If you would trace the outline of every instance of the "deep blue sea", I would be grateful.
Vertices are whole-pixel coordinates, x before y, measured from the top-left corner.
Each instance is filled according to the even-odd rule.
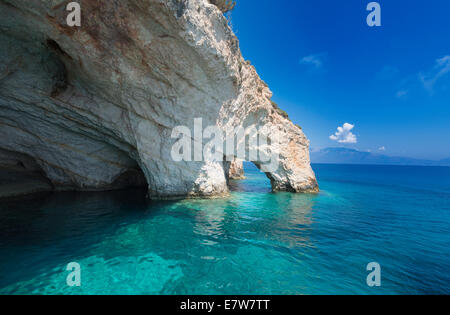
[[[145,199],[145,194],[140,190],[97,193],[54,193],[45,197],[26,199],[19,202],[0,202],[0,294],[313,294],[450,294],[450,167],[313,165],[322,191],[316,195],[271,193],[269,180],[252,165],[246,164],[246,180],[232,182],[233,192],[227,199],[168,202],[150,202]],[[81,265],[81,287],[68,287],[66,265],[75,261]],[[368,287],[366,265],[377,261],[381,267],[381,287]]]

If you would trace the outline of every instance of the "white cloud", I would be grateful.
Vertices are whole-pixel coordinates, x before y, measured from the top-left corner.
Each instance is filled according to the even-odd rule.
[[[351,131],[355,126],[346,122],[342,127],[338,127],[336,133],[330,136],[330,139],[336,141],[340,143],[355,144],[357,143],[357,137]]]
[[[382,151],[386,151],[386,147],[384,146],[381,147],[377,150]]]
[[[433,91],[434,86],[438,80],[449,73],[450,73],[450,54],[439,59],[437,59],[434,68],[425,75],[425,74],[422,73],[418,75],[425,89],[432,93]]]
[[[317,69],[318,69],[322,68],[323,64],[323,60],[324,54],[314,54],[307,56],[303,57],[300,61],[301,64],[306,65],[312,66]]]

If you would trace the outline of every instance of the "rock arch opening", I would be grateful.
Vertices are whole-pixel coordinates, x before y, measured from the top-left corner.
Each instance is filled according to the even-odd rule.
[[[235,160],[230,164],[228,185],[231,192],[259,192],[266,193],[272,191],[272,184],[269,175],[261,171],[257,164],[251,162],[239,160]]]

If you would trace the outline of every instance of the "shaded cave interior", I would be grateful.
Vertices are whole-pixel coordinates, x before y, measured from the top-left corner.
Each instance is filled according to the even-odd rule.
[[[57,191],[99,191],[118,190],[136,188],[146,192],[148,185],[145,176],[141,168],[137,164],[122,173],[107,187],[98,190],[89,188],[81,189],[76,187],[66,186],[60,187],[52,182],[47,176],[45,172],[36,160],[36,159],[28,155],[16,152],[0,149],[0,199],[4,199]]]

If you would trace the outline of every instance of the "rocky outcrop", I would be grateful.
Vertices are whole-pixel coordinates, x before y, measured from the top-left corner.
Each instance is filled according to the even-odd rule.
[[[215,125],[226,131],[240,126],[244,128],[255,126],[267,134],[276,135],[280,141],[269,145],[270,150],[277,153],[278,168],[267,173],[274,190],[301,192],[318,191],[317,183],[309,162],[309,143],[303,132],[272,104],[270,91],[251,65],[242,58],[237,40],[221,11],[206,0],[81,0],[82,18],[81,27],[69,27],[66,22],[68,1],[56,0],[0,0],[0,133],[0,148],[12,155],[21,155],[33,160],[43,171],[56,189],[98,190],[147,183],[151,198],[196,197],[213,197],[228,194],[227,173],[230,162],[174,161],[170,154],[175,140],[170,137],[174,126],[185,126],[193,129],[194,118],[202,117],[204,126]],[[255,164],[262,168],[263,161],[254,160]]]
[[[210,3],[216,5],[221,11],[225,13],[233,10],[236,4],[236,1],[234,0],[209,0]]]
[[[241,180],[245,179],[243,161],[239,159],[235,159],[231,162],[229,172],[229,178],[235,180]]]

